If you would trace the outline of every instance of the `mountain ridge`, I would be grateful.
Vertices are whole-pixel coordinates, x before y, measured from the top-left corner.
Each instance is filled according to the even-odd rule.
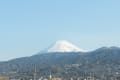
[[[19,58],[10,60],[9,61],[1,62],[0,63],[0,74],[2,75],[6,75],[6,74],[10,76],[13,75],[13,74],[9,72],[15,72],[17,73],[14,73],[14,77],[16,75],[23,75],[20,73],[29,73],[29,74],[33,72],[34,66],[35,64],[36,66],[38,71],[40,71],[40,75],[42,75],[46,74],[50,71],[55,74],[57,74],[57,70],[58,66],[60,69],[59,73],[63,76],[65,76],[61,74],[66,72],[66,68],[67,70],[66,65],[69,66],[73,65],[73,67],[76,69],[72,69],[69,71],[75,71],[78,75],[82,73],[85,73],[85,71],[97,73],[96,76],[100,76],[98,75],[103,74],[108,75],[107,71],[109,67],[111,69],[111,73],[120,72],[120,48],[118,47],[112,47],[110,48],[100,48],[93,51],[87,52],[62,52],[65,54],[61,54],[61,52],[55,52],[48,54],[50,53],[44,53],[35,55],[28,57]],[[77,69],[74,65],[74,64],[78,65]],[[70,72],[69,76],[71,74]],[[79,73],[77,72],[80,71]]]

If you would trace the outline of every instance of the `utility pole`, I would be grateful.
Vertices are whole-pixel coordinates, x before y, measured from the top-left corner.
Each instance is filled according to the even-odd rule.
[[[34,65],[34,79],[32,80],[36,80],[37,73],[36,69],[36,65]]]

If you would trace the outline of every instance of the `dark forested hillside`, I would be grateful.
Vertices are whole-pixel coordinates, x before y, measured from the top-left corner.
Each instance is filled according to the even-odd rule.
[[[50,72],[54,74],[55,75],[59,75],[57,74],[64,76],[68,76],[69,73],[69,76],[79,75],[83,75],[83,74],[87,75],[87,73],[94,73],[94,75],[98,76],[102,74],[107,75],[105,76],[111,75],[115,73],[120,73],[120,48],[114,47],[109,47],[111,48],[102,47],[104,48],[100,48],[94,51],[88,52],[83,52],[85,53],[80,52],[62,53],[41,53],[36,55],[30,56],[32,57],[27,57],[15,59],[5,62],[1,62],[0,65],[0,74],[3,75],[10,75],[10,76],[14,74],[14,76],[21,76],[23,75],[32,76],[32,75],[34,72],[34,68],[36,67],[38,75],[46,75]],[[67,75],[66,73],[67,71]]]

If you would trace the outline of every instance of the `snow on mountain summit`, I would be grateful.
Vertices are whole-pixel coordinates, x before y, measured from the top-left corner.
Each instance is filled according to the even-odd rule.
[[[60,41],[56,41],[55,44],[48,49],[47,52],[80,52],[85,51],[81,49],[69,42],[65,40],[58,40]]]

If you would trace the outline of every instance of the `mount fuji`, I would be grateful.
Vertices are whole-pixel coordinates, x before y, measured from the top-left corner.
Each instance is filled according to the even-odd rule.
[[[61,40],[57,41],[51,46],[47,49],[44,51],[49,52],[84,52],[84,50],[78,47],[66,40]]]

